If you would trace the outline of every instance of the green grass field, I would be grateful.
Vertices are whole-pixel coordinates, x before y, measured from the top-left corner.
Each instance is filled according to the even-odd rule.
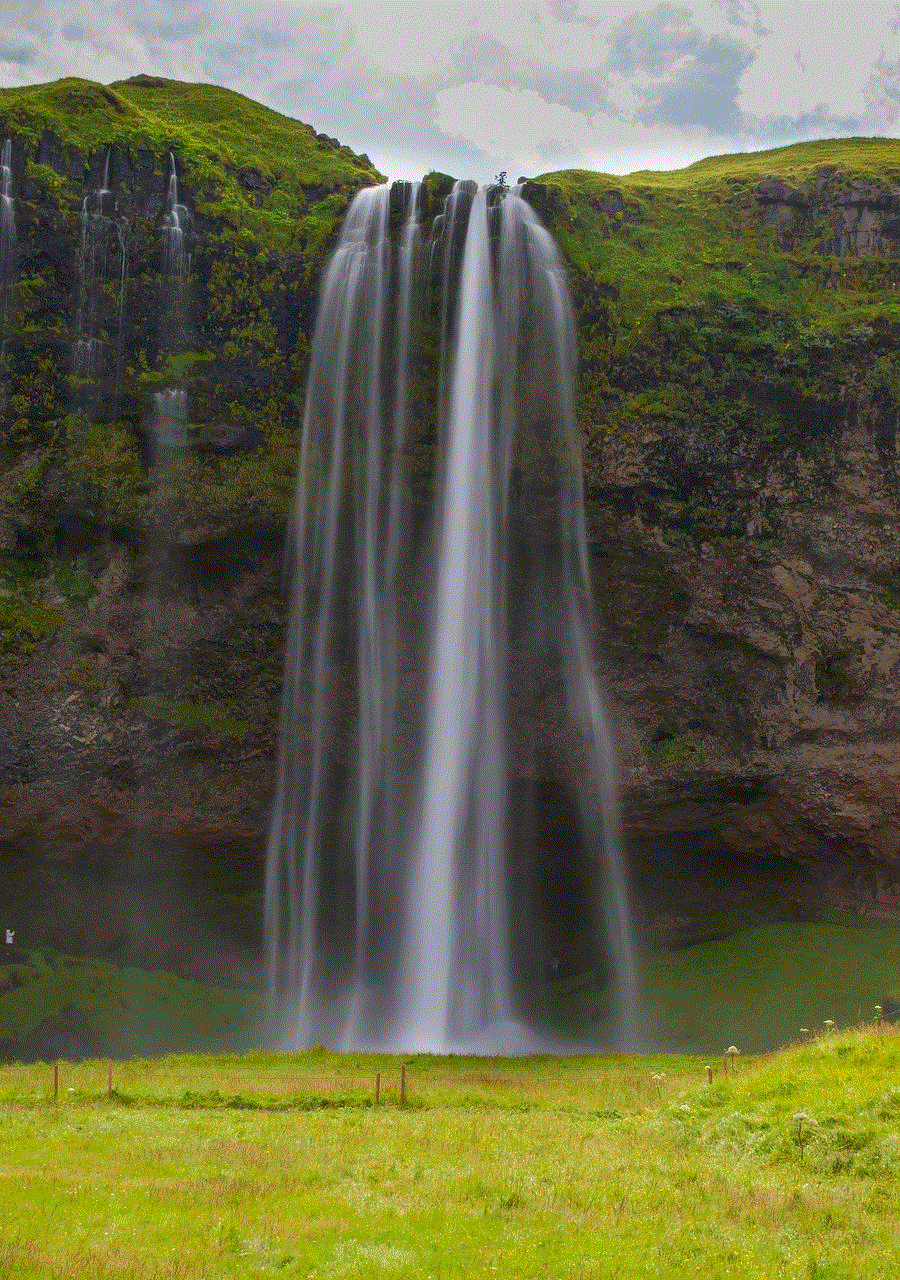
[[[896,999],[900,986],[900,930],[894,925],[870,921],[835,923],[767,920],[754,923],[726,937],[673,950],[654,949],[643,958],[640,982],[645,1013],[640,1030],[644,1045],[687,1053],[719,1055],[732,1043],[746,1052],[768,1052],[797,1038],[802,1026],[820,1030],[827,1017],[845,1028],[871,1016],[875,1005]],[[86,1052],[119,1056],[177,1051],[221,1052],[247,1049],[259,1041],[268,1006],[263,993],[182,980],[170,973],[118,967],[106,961],[33,952],[22,964],[0,966],[0,1049],[6,1058],[39,1056],[27,1038],[49,1020],[75,1016],[85,1033]],[[591,975],[573,975],[536,990],[532,1014],[566,1038],[595,1048],[605,1042],[603,1014],[608,1013],[608,994],[595,986]]]
[[[896,1274],[900,1232],[897,1210],[900,1100],[900,1035],[872,1027],[824,1036],[763,1060],[738,1059],[737,1072],[708,1084],[703,1060],[675,1057],[498,1060],[406,1058],[408,1105],[398,1101],[399,1060],[325,1053],[170,1058],[114,1065],[114,1098],[106,1098],[106,1063],[60,1064],[58,1102],[52,1099],[52,1069],[45,1065],[0,1067],[0,1275],[6,1278],[324,1276],[373,1277],[887,1277]],[[375,1073],[382,1073],[381,1102],[374,1105]]]

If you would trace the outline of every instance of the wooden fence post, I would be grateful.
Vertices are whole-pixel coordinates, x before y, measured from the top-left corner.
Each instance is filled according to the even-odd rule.
[[[712,1085],[713,1081],[713,1069],[711,1066],[707,1066],[706,1070],[707,1072],[707,1080],[709,1085]]]

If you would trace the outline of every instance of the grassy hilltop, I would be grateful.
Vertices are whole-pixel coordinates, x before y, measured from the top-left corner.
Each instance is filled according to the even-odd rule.
[[[44,470],[62,460],[70,507],[82,516],[139,527],[148,510],[134,437],[146,423],[151,392],[178,379],[189,387],[193,439],[203,448],[234,427],[258,433],[263,443],[248,456],[191,458],[183,466],[185,520],[199,526],[282,522],[289,506],[317,281],[351,192],[381,178],[369,161],[310,128],[226,89],[139,76],[106,87],[75,79],[0,91],[0,136],[13,138],[20,231],[18,310],[12,319],[8,358],[11,395],[0,431],[10,447],[43,447]],[[775,151],[713,158],[679,171],[614,178],[579,171],[544,175],[526,190],[552,227],[570,267],[580,345],[579,403],[586,436],[589,479],[604,440],[660,426],[675,443],[691,429],[765,448],[795,440],[798,424],[833,417],[837,400],[878,415],[900,403],[898,266],[900,247],[900,143],[874,138],[800,144]],[[115,198],[130,223],[132,273],[127,293],[124,388],[118,403],[101,405],[101,423],[74,420],[70,352],[78,281],[81,200],[96,187],[110,146]],[[195,215],[192,280],[194,329],[188,351],[164,359],[156,350],[159,280],[158,233],[168,152],[178,164],[181,197]],[[689,536],[739,535],[754,514],[733,495],[648,516]],[[15,483],[45,521],[61,508],[42,501],[42,471],[34,467]]]
[[[639,172],[620,178],[576,170],[539,177],[539,200],[570,266],[582,357],[580,405],[588,441],[588,462],[606,438],[661,428],[676,442],[697,429],[722,442],[723,452],[803,447],[803,436],[834,424],[838,401],[875,416],[900,406],[900,141],[861,138],[804,143],[769,151],[711,158],[670,173]],[[727,500],[649,515],[674,531],[701,538],[741,533],[748,514],[731,495]],[[715,476],[700,476],[715,491]]]
[[[37,147],[44,134],[85,155],[102,151],[112,145],[132,151],[145,148],[158,157],[172,151],[189,186],[203,191],[207,202],[229,212],[237,224],[260,232],[268,249],[296,243],[298,215],[309,205],[308,191],[345,193],[360,185],[361,177],[374,182],[381,178],[366,156],[359,156],[306,124],[280,114],[232,90],[206,84],[195,84],[142,75],[106,86],[75,78],[18,88],[0,88],[0,132],[10,133]],[[252,191],[261,192],[258,215],[248,198],[247,175],[254,174]]]
[[[369,161],[341,144],[228,89],[141,76],[108,87],[77,79],[0,91],[0,137],[12,139],[18,246],[17,281],[7,332],[5,382],[8,395],[0,421],[0,467],[28,455],[26,471],[0,483],[0,507],[15,500],[35,546],[67,515],[140,529],[147,517],[148,499],[139,446],[157,389],[179,382],[191,393],[191,436],[202,451],[182,466],[187,522],[282,520],[292,491],[301,407],[300,388],[312,331],[319,273],[350,197],[359,187],[383,180]],[[125,226],[128,244],[124,326],[120,337],[119,248],[110,229],[97,255],[107,273],[97,287],[97,332],[106,366],[96,388],[86,387],[73,375],[71,354],[80,303],[82,207],[99,186],[108,155],[111,193],[105,210]],[[159,230],[164,212],[170,153],[178,170],[179,200],[191,210],[188,230],[190,325],[184,350],[167,352],[160,325],[162,285]],[[223,459],[214,446],[235,431],[252,436],[252,447]],[[120,340],[125,354],[121,389],[113,395],[111,365]],[[64,491],[49,501],[44,477],[62,467]]]

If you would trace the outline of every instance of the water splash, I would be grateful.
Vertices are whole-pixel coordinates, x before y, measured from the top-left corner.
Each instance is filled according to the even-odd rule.
[[[578,432],[573,411],[574,336],[564,271],[552,240],[517,190],[494,206],[488,191],[457,183],[423,248],[418,187],[373,188],[355,197],[325,279],[311,358],[292,543],[295,568],[275,801],[267,860],[266,909],[270,985],[284,996],[280,1041],[443,1051],[476,1047],[495,1052],[545,1047],[545,1036],[525,1018],[522,970],[536,922],[517,903],[513,852],[535,838],[512,790],[533,769],[542,702],[549,688],[567,736],[564,764],[582,834],[584,903],[591,953],[602,953],[617,1014],[614,1042],[631,1043],[637,997],[618,815],[614,754],[594,670]],[[421,370],[435,330],[439,336],[439,365],[430,397]],[[434,459],[432,478],[413,492],[423,450]]]
[[[151,463],[157,467],[163,467],[185,452],[188,443],[187,420],[187,393],[181,388],[170,388],[155,394],[153,399],[152,448]]]

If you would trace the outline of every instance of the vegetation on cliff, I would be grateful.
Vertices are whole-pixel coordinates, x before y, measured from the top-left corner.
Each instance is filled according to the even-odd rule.
[[[227,89],[141,76],[106,87],[79,80],[0,90],[0,134],[14,141],[14,184],[20,227],[18,291],[8,346],[2,437],[9,462],[32,453],[44,463],[34,494],[15,494],[0,480],[0,506],[20,505],[20,526],[43,529],[67,509],[100,522],[138,527],[153,513],[145,449],[152,393],[176,379],[190,389],[192,454],[177,463],[181,523],[198,530],[283,521],[290,503],[305,364],[314,317],[316,282],[349,196],[358,186],[381,179],[366,158]],[[772,537],[777,513],[759,497],[726,493],[698,453],[761,465],[783,443],[813,443],[850,408],[879,418],[900,406],[900,197],[900,143],[851,138],[706,160],[683,170],[615,178],[580,171],[546,175],[525,188],[555,232],[570,266],[581,350],[580,406],[588,443],[588,474],[607,441],[660,431],[679,494],[636,493],[643,514],[673,538]],[[71,374],[83,200],[98,188],[108,154],[116,210],[128,224],[130,262],[123,331],[125,371],[120,395],[100,386],[86,413],[84,389]],[[182,199],[192,212],[192,340],[176,359],[159,342],[159,237],[169,152],[175,157]],[[717,444],[698,451],[698,434]]]
[[[138,529],[152,513],[154,498],[147,472],[147,443],[154,391],[177,382],[189,389],[191,455],[178,461],[183,526],[282,520],[288,504],[296,458],[301,380],[315,313],[316,279],[352,191],[381,178],[365,156],[229,90],[140,76],[108,87],[71,79],[47,85],[0,90],[0,137],[11,139],[18,242],[14,303],[9,317],[0,419],[0,515],[29,551],[46,549],[48,537],[69,516]],[[180,199],[189,211],[189,347],[173,356],[162,332],[160,228],[164,215],[171,154],[178,175]],[[94,383],[73,373],[72,345],[78,331],[86,251],[95,274],[94,336],[104,350],[123,350],[122,378],[98,377]],[[84,249],[84,210],[96,208],[105,173],[109,188],[96,248]],[[41,482],[22,488],[37,465]],[[122,252],[124,288],[117,269]]]
[[[771,537],[778,514],[757,495],[728,492],[729,479],[748,467],[760,476],[785,447],[794,452],[820,449],[845,415],[860,411],[876,420],[896,413],[900,399],[900,142],[881,139],[847,139],[798,144],[773,151],[709,158],[683,170],[614,177],[575,171],[545,175],[532,188],[571,266],[582,361],[581,409],[588,441],[588,458],[608,440],[662,433],[674,494],[637,493],[645,516],[673,538]]]

